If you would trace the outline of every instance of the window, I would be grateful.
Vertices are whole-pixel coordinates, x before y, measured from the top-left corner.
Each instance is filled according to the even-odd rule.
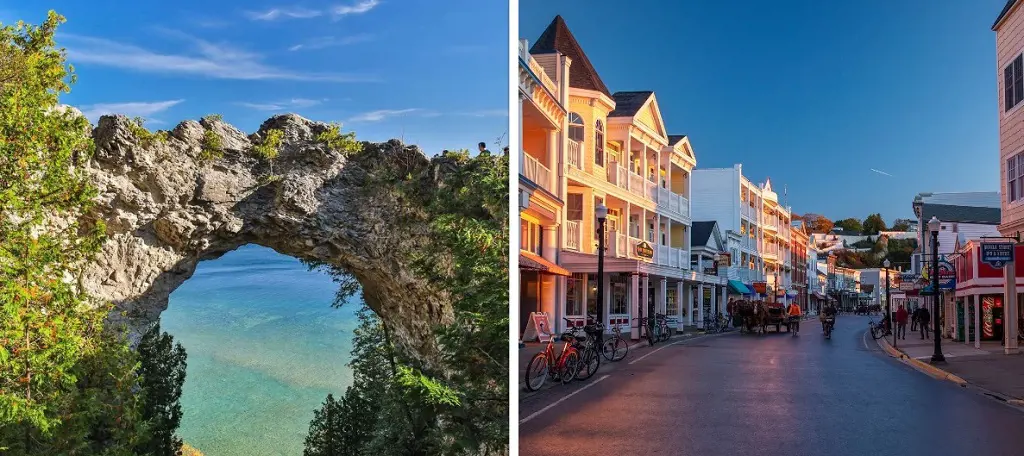
[[[595,123],[595,164],[599,166],[604,166],[604,127],[602,122],[598,119]]]
[[[1007,187],[1006,192],[1007,198],[1007,202],[1010,203],[1020,200],[1024,194],[1024,154],[1018,154],[1007,159]]]
[[[521,249],[540,255],[542,254],[541,246],[542,246],[542,231],[540,226],[527,220],[521,220]]]
[[[611,297],[610,310],[610,314],[628,314],[627,291],[627,279],[625,274],[610,274]]]
[[[666,314],[669,316],[674,316],[678,314],[678,304],[676,300],[676,288],[670,285],[666,290]]]
[[[569,138],[578,142],[583,142],[585,131],[585,125],[581,116],[576,113],[570,113],[569,118]]]
[[[585,280],[586,274],[573,274],[573,276],[567,279],[567,284],[566,315],[575,316],[581,316],[583,313],[583,295],[586,284]]]
[[[597,297],[597,284],[598,282],[596,274],[587,274],[586,279],[587,312],[588,313],[595,316],[598,314],[597,310],[598,306]]]
[[[567,194],[566,207],[567,220],[574,221],[581,221],[583,218],[583,194],[578,194],[571,193]]]
[[[1009,111],[1022,101],[1024,101],[1024,55],[1018,55],[1013,61],[1004,68],[1004,111]]]

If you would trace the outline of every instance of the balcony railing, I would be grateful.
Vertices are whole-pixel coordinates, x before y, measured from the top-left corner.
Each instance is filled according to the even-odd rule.
[[[580,142],[569,139],[568,141],[568,156],[567,160],[570,166],[579,169],[583,169],[582,162],[583,164],[582,155],[582,147]]]
[[[659,245],[655,257],[655,262],[659,265],[682,268],[687,268],[689,264],[689,256],[686,250],[663,245]]]
[[[645,196],[645,182],[648,182],[641,176],[631,171],[628,172],[629,186],[629,190],[634,193],[640,196]]]
[[[580,221],[568,220],[565,224],[565,228],[566,248],[577,251],[581,251],[582,241],[582,225]]]
[[[521,171],[522,175],[534,183],[539,185],[549,191],[553,191],[550,180],[551,175],[551,171],[538,160],[524,151],[521,154]]]
[[[689,215],[689,206],[688,199],[665,188],[657,187],[655,193],[656,199],[659,209],[666,211],[675,212],[688,217]]]
[[[611,238],[613,244],[609,249],[611,254],[618,258],[626,258],[629,246],[628,237],[623,233],[613,232],[613,236]]]

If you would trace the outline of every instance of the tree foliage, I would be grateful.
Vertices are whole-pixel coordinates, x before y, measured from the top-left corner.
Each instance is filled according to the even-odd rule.
[[[282,144],[283,132],[278,129],[269,129],[258,144],[253,145],[254,152],[263,159],[267,160],[270,166],[270,174],[273,175],[273,161],[278,155]]]
[[[876,235],[882,231],[886,231],[886,225],[882,217],[878,212],[870,215],[863,221],[862,228],[863,235]]]
[[[909,230],[911,226],[911,219],[900,219],[896,219],[893,223],[891,230],[896,231],[904,232]]]
[[[361,150],[361,143],[356,140],[355,132],[351,132],[341,133],[341,125],[337,123],[332,123],[326,131],[320,133],[317,137],[317,141],[323,142],[331,149],[347,155],[355,153]]]
[[[0,259],[0,425],[16,424],[46,434],[62,421],[57,411],[66,403],[62,393],[75,386],[76,377],[71,368],[86,354],[85,333],[94,322],[94,314],[81,310],[87,305],[85,296],[74,284],[79,264],[91,258],[99,248],[105,227],[100,223],[90,224],[79,221],[91,206],[96,193],[80,165],[93,151],[88,121],[71,110],[59,109],[58,96],[69,91],[74,79],[73,68],[65,64],[65,53],[55,47],[54,32],[65,19],[52,11],[40,27],[22,23],[0,27],[0,61],[18,63],[13,67],[4,67],[0,84]]]
[[[863,232],[863,227],[862,222],[858,220],[853,218],[848,218],[835,222],[834,226],[842,229],[848,231],[859,233]]]
[[[138,372],[141,377],[141,419],[149,425],[145,437],[138,447],[139,453],[155,456],[176,456],[182,445],[182,441],[175,434],[182,417],[180,399],[186,373],[186,352],[180,344],[174,344],[173,337],[166,333],[161,333],[159,323],[144,335],[137,349],[140,361],[140,367]]]
[[[209,160],[223,157],[224,150],[220,136],[212,130],[205,130],[201,144],[201,158],[205,160]]]
[[[824,216],[815,214],[809,214],[804,217],[809,233],[830,233],[833,227],[833,222]]]

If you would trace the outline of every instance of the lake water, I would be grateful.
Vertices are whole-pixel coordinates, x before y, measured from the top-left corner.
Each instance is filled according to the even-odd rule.
[[[353,303],[336,310],[330,307],[337,287],[325,273],[308,271],[298,260],[259,246],[244,246],[216,260],[201,263],[194,275],[171,295],[169,307],[161,316],[161,327],[185,347],[188,357],[187,375],[181,400],[184,414],[179,432],[183,439],[209,456],[274,455],[300,456],[310,420],[329,392],[340,396],[353,379],[346,365],[350,359],[352,334],[359,322],[355,316],[360,304]]]

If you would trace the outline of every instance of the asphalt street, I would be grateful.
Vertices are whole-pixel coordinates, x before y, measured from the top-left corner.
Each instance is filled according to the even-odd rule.
[[[731,334],[668,344],[641,351],[588,380],[554,388],[520,402],[519,453],[524,456],[577,454],[698,455],[908,455],[1024,455],[1024,412],[976,392],[927,376],[885,355],[865,332],[869,317],[840,316],[832,340],[825,340],[816,321],[804,322],[800,336],[785,334],[749,335]]]

